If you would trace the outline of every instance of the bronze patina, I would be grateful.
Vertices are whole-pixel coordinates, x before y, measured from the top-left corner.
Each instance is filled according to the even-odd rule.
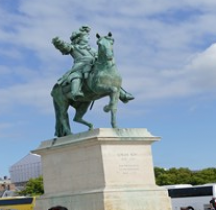
[[[83,119],[83,118],[89,107],[94,101],[107,96],[110,98],[109,103],[104,108],[104,112],[111,112],[111,124],[113,128],[117,128],[116,118],[117,106],[119,98],[122,102],[126,103],[134,98],[131,94],[127,92],[121,87],[122,83],[122,79],[117,69],[114,58],[113,49],[114,40],[110,32],[105,36],[96,35],[97,38],[98,52],[88,45],[90,28],[87,26],[83,26],[77,31],[73,32],[71,38],[71,43],[67,43],[61,40],[57,37],[53,38],[52,42],[56,48],[64,55],[71,55],[75,61],[73,67],[60,78],[54,86],[51,93],[53,100],[56,119],[55,132],[55,136],[60,137],[72,134],[68,114],[68,109],[71,105],[75,110],[74,121],[86,125],[89,129],[93,129],[93,124]]]

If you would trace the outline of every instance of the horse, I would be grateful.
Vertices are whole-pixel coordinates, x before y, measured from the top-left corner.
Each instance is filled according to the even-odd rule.
[[[104,112],[111,112],[111,124],[112,128],[117,128],[116,118],[117,106],[120,94],[122,82],[122,78],[117,69],[114,58],[113,47],[114,40],[111,33],[109,31],[108,35],[102,37],[98,34],[96,35],[97,39],[98,51],[98,57],[93,66],[88,78],[83,80],[82,90],[85,96],[76,100],[75,100],[68,96],[68,91],[65,90],[71,86],[65,87],[56,83],[53,88],[51,92],[51,96],[53,97],[53,101],[55,113],[55,136],[60,137],[66,136],[72,134],[70,127],[70,123],[69,119],[68,110],[69,106],[71,106],[75,109],[75,113],[73,121],[86,125],[91,131],[93,128],[93,124],[83,119],[83,117],[88,110],[89,107],[94,101],[104,97],[109,96],[110,99],[108,104],[104,106]]]

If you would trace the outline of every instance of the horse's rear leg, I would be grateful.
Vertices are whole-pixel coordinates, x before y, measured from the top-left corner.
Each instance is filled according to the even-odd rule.
[[[73,121],[83,124],[89,127],[89,130],[93,129],[93,124],[91,124],[91,123],[84,120],[83,119],[84,114],[86,113],[89,106],[91,102],[82,102],[84,103],[80,103],[79,107],[76,108],[76,113],[74,118]]]

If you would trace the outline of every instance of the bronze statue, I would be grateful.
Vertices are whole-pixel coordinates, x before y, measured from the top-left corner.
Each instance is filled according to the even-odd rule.
[[[70,105],[75,108],[76,112],[73,120],[88,126],[90,130],[94,127],[92,124],[84,120],[83,117],[91,103],[96,100],[106,96],[110,97],[109,104],[104,107],[105,112],[111,112],[111,124],[113,128],[117,128],[116,119],[116,115],[118,99],[119,99],[125,103],[135,98],[121,87],[122,79],[116,67],[113,52],[113,46],[114,40],[111,33],[103,37],[97,34],[98,53],[88,45],[88,38],[90,30],[89,26],[82,26],[77,32],[73,32],[71,38],[71,43],[69,44],[61,40],[57,37],[53,39],[53,43],[56,48],[62,52],[62,54],[66,55],[70,54],[74,59],[74,66],[60,78],[54,86],[51,93],[53,100],[56,119],[55,136],[62,137],[71,134],[69,119],[67,111]]]

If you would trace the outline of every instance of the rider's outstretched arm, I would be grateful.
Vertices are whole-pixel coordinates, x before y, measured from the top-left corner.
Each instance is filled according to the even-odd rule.
[[[70,53],[73,49],[73,45],[65,42],[59,39],[59,37],[56,37],[52,39],[52,42],[56,49],[58,49],[63,55],[67,55],[70,54]]]

